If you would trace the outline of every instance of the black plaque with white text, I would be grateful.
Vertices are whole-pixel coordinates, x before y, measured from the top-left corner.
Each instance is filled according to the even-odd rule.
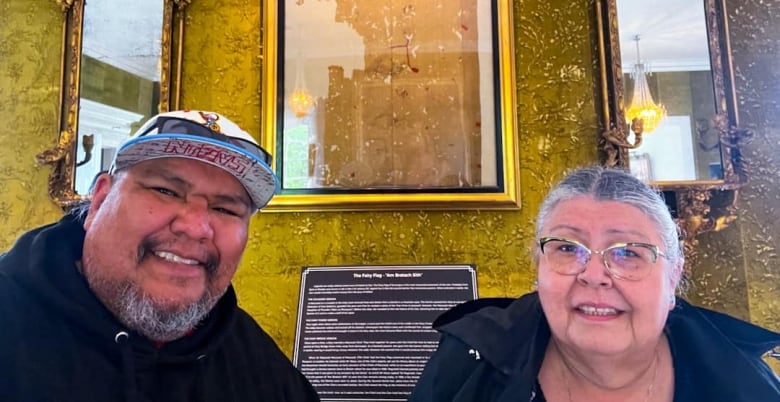
[[[476,272],[472,265],[455,265],[403,266],[363,266],[307,267],[303,270],[299,302],[294,355],[294,363],[315,387],[323,401],[405,401],[415,384],[426,362],[438,345],[439,334],[430,327],[434,319],[454,305],[476,298]]]

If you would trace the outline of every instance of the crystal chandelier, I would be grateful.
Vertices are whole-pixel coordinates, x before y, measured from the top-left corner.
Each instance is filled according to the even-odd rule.
[[[645,65],[641,60],[639,53],[639,34],[633,38],[636,42],[637,60],[632,71],[631,76],[634,81],[634,89],[630,105],[627,109],[625,115],[627,123],[633,126],[634,119],[641,120],[641,124],[635,125],[643,128],[640,132],[649,133],[655,130],[668,113],[662,104],[656,104],[652,97],[646,77],[647,73]]]

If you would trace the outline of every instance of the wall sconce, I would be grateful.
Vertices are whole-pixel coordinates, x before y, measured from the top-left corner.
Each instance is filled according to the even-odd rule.
[[[85,158],[81,161],[77,162],[75,166],[78,167],[83,165],[89,162],[92,158],[92,151],[94,147],[94,134],[90,135],[84,135],[82,138],[82,147],[85,153]]]

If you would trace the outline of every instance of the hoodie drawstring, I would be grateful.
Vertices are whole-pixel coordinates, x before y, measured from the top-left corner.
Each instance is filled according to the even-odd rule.
[[[115,336],[115,342],[119,345],[122,363],[122,367],[125,379],[125,402],[137,402],[137,389],[132,351],[132,350],[129,340],[129,334],[124,331],[120,331]]]
[[[197,392],[198,400],[205,401],[207,393],[206,386],[206,355],[202,354],[197,357],[198,375],[196,379],[197,385]]]

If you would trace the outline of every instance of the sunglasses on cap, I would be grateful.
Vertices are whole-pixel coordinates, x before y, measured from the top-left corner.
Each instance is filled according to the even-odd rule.
[[[159,117],[155,120],[145,123],[145,130],[137,135],[137,137],[158,134],[184,134],[199,137],[213,139],[233,145],[249,153],[265,163],[266,165],[271,166],[272,160],[272,155],[255,143],[244,139],[224,134],[211,129],[210,126],[219,131],[219,126],[216,121],[207,121],[207,123],[200,123],[185,119],[173,117]]]

